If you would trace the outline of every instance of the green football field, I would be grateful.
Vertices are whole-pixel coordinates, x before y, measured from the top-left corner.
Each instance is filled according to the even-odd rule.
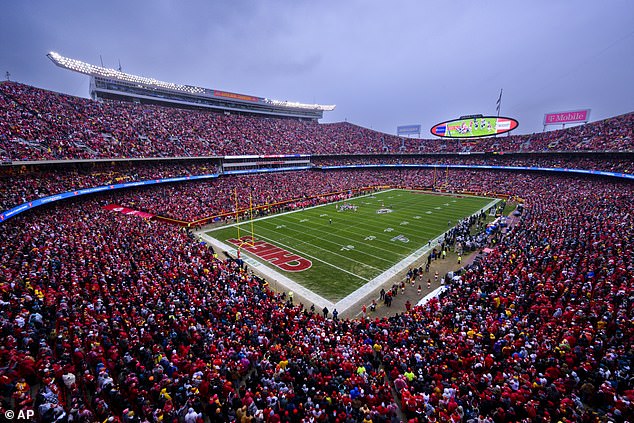
[[[496,133],[496,125],[497,117],[483,117],[485,118],[467,119],[462,120],[459,122],[464,122],[466,126],[470,128],[469,132],[463,133],[458,130],[459,124],[448,125],[448,136],[457,138],[466,137],[480,137],[492,135]]]
[[[241,223],[239,232],[236,224],[205,232],[209,236],[235,248],[241,244],[241,253],[257,260],[328,300],[336,302],[381,274],[446,231],[461,219],[475,213],[496,200],[482,197],[436,195],[407,190],[389,190],[370,195],[293,212],[280,214]],[[255,242],[249,239],[252,225]],[[348,205],[347,209],[341,210],[344,204]]]

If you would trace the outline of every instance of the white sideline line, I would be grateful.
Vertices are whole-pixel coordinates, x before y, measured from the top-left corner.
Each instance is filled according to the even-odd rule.
[[[243,255],[241,258],[249,265],[257,270],[268,278],[276,281],[287,289],[296,293],[307,300],[312,302],[320,311],[323,307],[327,307],[331,310],[334,310],[335,306],[332,302],[317,294],[282,274],[258,261]],[[203,233],[199,233],[198,236],[206,242],[222,251],[226,251],[233,256],[237,256],[236,249],[222,242]]]
[[[386,282],[401,271],[406,269],[409,265],[432,249],[434,246],[438,245],[448,231],[446,231],[433,240],[427,245],[415,251],[389,269],[385,271],[335,304],[339,312],[342,313],[356,304],[360,298],[368,294]],[[491,207],[501,200],[495,199],[479,210],[471,215],[477,214]]]

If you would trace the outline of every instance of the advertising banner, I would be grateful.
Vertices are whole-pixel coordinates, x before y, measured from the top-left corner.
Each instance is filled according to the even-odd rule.
[[[253,96],[234,93],[224,91],[214,90],[213,93],[214,96],[228,98],[238,100],[253,102],[259,102],[263,100],[261,98]]]
[[[405,125],[401,126],[397,126],[397,135],[412,135],[416,134],[420,135],[421,129],[421,125]]]
[[[565,112],[547,113],[544,116],[544,126],[549,125],[567,124],[576,123],[583,123],[588,122],[591,109],[585,109],[583,110],[569,111]]]
[[[128,215],[132,215],[137,216],[143,218],[150,218],[154,217],[154,214],[149,213],[132,209],[122,206],[115,204],[110,204],[102,207],[107,210],[119,212]]]
[[[24,203],[18,206],[0,213],[0,223],[23,212],[36,207],[66,199],[105,191],[122,189],[126,188],[176,182],[181,182],[193,180],[214,179],[218,177],[218,174],[206,174],[204,175],[186,176],[130,182],[86,188],[74,191],[70,191],[40,198]]]

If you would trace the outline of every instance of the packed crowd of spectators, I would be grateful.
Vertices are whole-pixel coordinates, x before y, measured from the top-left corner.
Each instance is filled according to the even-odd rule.
[[[297,120],[215,113],[112,101],[98,102],[51,92],[20,84],[7,82],[0,84],[1,111],[4,118],[0,124],[0,152],[4,160],[48,160],[88,158],[175,157],[253,154],[309,153],[315,150],[346,152],[362,151],[371,153],[380,151],[383,138],[391,136],[345,123],[325,125]]]
[[[403,170],[397,169],[384,170],[368,169],[369,170],[308,171],[232,176],[196,183],[184,183],[135,189],[127,192],[114,194],[110,197],[111,201],[127,207],[186,222],[194,222],[208,217],[229,214],[226,218],[231,219],[235,210],[235,190],[238,190],[238,207],[243,210],[251,204],[253,208],[262,208],[262,212],[278,211],[282,209],[274,206],[271,211],[266,207],[290,200],[296,200],[288,204],[281,205],[284,209],[311,206],[327,200],[321,197],[333,193],[347,195],[349,190],[383,186],[406,187],[422,187],[429,188],[433,186],[448,188],[449,177],[437,176],[432,169]],[[474,192],[479,176],[479,171],[459,171],[451,172],[451,178],[473,180],[473,184],[462,190]]]
[[[0,89],[0,159],[10,161],[148,157],[180,157],[249,154],[290,154],[295,153],[328,154],[421,153],[486,151],[634,151],[632,132],[634,125],[634,113],[563,130],[537,134],[490,138],[473,141],[416,139],[402,138],[364,128],[345,122],[330,124],[275,118],[179,109],[115,101],[96,101],[60,94],[13,82],[2,82]]]
[[[493,195],[504,194],[511,191],[505,180],[515,181],[519,175],[511,171],[494,173],[480,170],[451,170],[447,172],[437,172],[432,169],[365,169],[359,170],[316,171],[289,172],[282,174],[265,174],[224,177],[204,182],[176,184],[164,187],[141,188],[118,194],[113,194],[110,201],[135,209],[170,218],[187,222],[193,222],[214,216],[229,214],[226,218],[231,219],[236,206],[234,194],[237,187],[239,197],[238,208],[245,210],[251,203],[254,208],[262,207],[261,212],[275,212],[284,209],[314,205],[325,199],[312,197],[338,193],[346,194],[349,189],[358,189],[385,186],[434,189],[448,191],[455,190],[468,193],[478,192]],[[268,206],[289,200],[296,201],[269,210]],[[528,174],[520,173],[520,177],[528,177]]]
[[[500,136],[489,138],[441,141],[435,140],[423,140],[405,139],[404,148],[399,147],[399,151],[408,152],[516,152],[571,151],[630,151],[634,149],[634,142],[632,138],[632,130],[634,122],[634,113],[630,113],[601,121],[565,129],[525,135]]]
[[[213,180],[130,189],[40,208],[0,224],[0,413],[35,409],[38,421],[121,422],[387,422],[405,420],[428,422],[625,422],[634,420],[634,313],[633,184],[622,181],[531,173],[424,169],[327,170],[221,177]],[[363,187],[389,186],[514,195],[525,200],[524,212],[508,233],[498,235],[490,253],[447,282],[447,291],[437,299],[389,318],[333,319],[268,288],[268,284],[231,259],[224,258],[179,227],[102,210],[103,204],[114,203],[187,222],[235,211],[237,193],[240,208],[252,203],[265,214],[283,207],[302,207],[346,196]],[[561,131],[469,141],[403,139],[345,123],[325,124],[77,98],[6,81],[0,85],[0,159],[13,161],[145,157],[177,157],[296,153],[344,155],[317,158],[313,164],[472,164],[559,167],[632,173],[630,155],[490,155],[379,156],[386,153],[450,153],[484,151],[633,151],[634,113]],[[217,173],[218,160],[150,163],[95,163],[90,165],[2,167],[0,205],[3,210],[42,196],[93,186],[166,177]],[[452,235],[466,243],[470,231],[457,225]]]
[[[138,161],[140,162],[110,163],[95,163],[79,166],[30,165],[15,166],[0,168],[0,183],[7,188],[0,193],[0,210],[4,210],[38,198],[75,190],[99,186],[155,179],[218,173],[218,165],[213,161],[172,161],[165,163]]]
[[[352,172],[335,173],[308,171],[247,175],[229,176],[199,183],[183,183],[147,189],[141,188],[118,195],[113,195],[112,200],[124,206],[183,221],[190,222],[213,216],[235,212],[235,193],[237,188],[239,209],[253,208],[266,207],[261,213],[280,210],[274,205],[294,199],[294,203],[282,205],[288,208],[304,207],[314,205],[327,199],[310,197],[344,193],[350,188],[362,188],[378,185],[379,179],[372,173],[363,174]],[[268,206],[273,206],[273,210],[268,210]]]
[[[445,165],[475,165],[498,166],[564,168],[591,170],[599,170],[611,172],[634,174],[634,156],[627,153],[620,153],[598,157],[594,156],[580,156],[573,153],[559,154],[515,154],[493,155],[462,155],[442,154],[413,156],[409,155],[403,155],[321,156],[312,159],[312,163],[316,166],[349,165],[403,164],[437,165],[441,167]]]
[[[161,178],[219,173],[219,160],[186,159],[156,162],[97,162],[86,164],[7,166],[0,168],[0,183],[11,188],[0,192],[0,210],[6,210],[32,200],[50,195],[103,185]],[[532,166],[606,171],[632,174],[634,170],[633,159],[628,152],[590,157],[584,154],[545,154],[475,155],[428,155],[408,156],[402,155],[322,156],[313,158],[312,162],[315,167],[332,165],[413,164],[438,165],[443,174],[437,177],[436,185],[445,180],[443,164],[515,166]],[[175,195],[157,201],[168,202],[180,197],[184,199],[178,207],[158,206],[156,200],[134,201],[138,204],[148,203],[150,207],[169,217],[190,220],[228,211],[226,207],[212,207],[201,214],[192,212],[185,203],[209,203],[216,187],[226,193],[227,189],[222,182],[215,181],[200,185],[201,193],[186,193],[181,196],[182,188],[176,186],[166,189]],[[310,182],[306,194],[321,194],[329,190],[338,191],[346,188],[331,181],[329,186],[322,186],[318,176],[305,172],[303,176]],[[280,192],[276,198],[256,198],[259,205],[288,199],[285,192]]]
[[[629,243],[632,233],[626,226],[631,224],[630,207],[631,187],[608,184],[585,186],[579,181],[555,179],[546,183],[532,184],[529,193],[516,186],[515,192],[527,198],[528,212],[487,258],[450,283],[448,295],[401,318],[395,326],[412,334],[407,339],[394,343],[395,350],[385,368],[400,389],[404,409],[437,416],[440,421],[484,420],[488,415],[495,421],[594,421],[598,410],[609,421],[628,421],[633,410],[632,371],[632,295],[630,286],[634,263]],[[514,180],[520,186],[526,182]]]
[[[452,174],[445,187],[454,190],[470,189],[485,193],[502,192],[525,199],[524,212],[510,232],[501,238],[489,255],[451,281],[444,296],[391,318],[332,319],[269,289],[266,282],[205,246],[178,227],[101,210],[111,195],[64,204],[23,214],[0,225],[0,386],[3,410],[36,410],[38,421],[191,422],[387,422],[391,421],[518,422],[625,422],[634,419],[633,327],[634,217],[631,212],[632,184],[603,179],[492,172],[461,171]],[[429,181],[430,171],[366,171],[317,172],[328,188],[357,188],[377,181],[421,188]],[[299,184],[291,172],[258,179],[264,199],[301,197],[308,183]],[[243,200],[248,196],[250,183],[240,178],[231,178]],[[231,186],[215,194],[231,204]],[[166,191],[163,196],[187,194]]]

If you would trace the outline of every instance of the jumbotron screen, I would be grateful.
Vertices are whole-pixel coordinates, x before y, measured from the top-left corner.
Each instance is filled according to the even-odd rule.
[[[512,118],[490,116],[474,115],[472,116],[464,116],[458,119],[447,121],[437,124],[431,128],[430,132],[434,135],[447,138],[474,138],[491,136],[505,133],[514,130],[518,125],[518,121]]]

